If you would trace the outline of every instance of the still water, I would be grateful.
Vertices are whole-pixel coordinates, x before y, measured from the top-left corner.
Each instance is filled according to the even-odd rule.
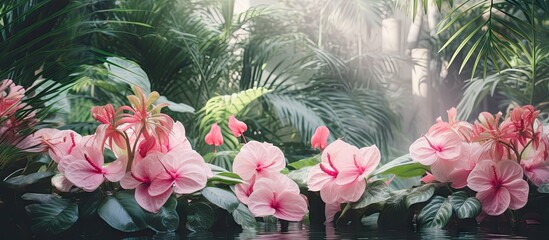
[[[258,232],[207,232],[183,234],[158,234],[152,239],[271,239],[275,240],[326,239],[428,239],[432,240],[445,239],[549,239],[549,228],[541,225],[529,225],[518,229],[514,229],[506,227],[475,227],[471,229],[461,230],[430,229],[417,231],[378,230],[375,224],[356,228],[350,227],[336,230],[332,227],[312,228],[305,224],[295,223],[290,223],[288,227],[287,231],[280,231],[280,225],[260,225]]]

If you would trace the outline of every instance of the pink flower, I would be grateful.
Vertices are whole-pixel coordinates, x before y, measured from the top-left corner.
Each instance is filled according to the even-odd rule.
[[[462,143],[461,140],[457,134],[451,131],[446,131],[431,135],[426,135],[416,140],[409,148],[411,158],[416,161],[424,165],[431,165],[438,161],[457,161],[461,156]]]
[[[133,127],[138,133],[142,130],[143,136],[147,139],[155,138],[157,141],[162,142],[167,141],[168,135],[172,130],[174,122],[172,118],[167,115],[160,112],[162,108],[168,106],[165,104],[152,105],[161,96],[155,91],[151,92],[147,97],[139,87],[133,87],[134,91],[136,95],[132,95],[126,96],[131,104],[131,107],[127,106],[123,106],[118,109],[119,112],[126,111],[126,112],[119,114],[120,119],[115,122],[116,127],[126,123],[125,128],[120,130],[124,131],[128,128]]]
[[[242,147],[240,151],[236,156],[233,163],[233,172],[239,175],[242,179],[247,180],[251,179],[253,176],[262,177],[266,177],[272,174],[280,172],[285,166],[285,159],[281,150],[277,147],[269,143],[260,143],[256,141],[250,141]]]
[[[511,121],[507,119],[500,123],[500,119],[502,115],[501,111],[497,114],[495,116],[487,112],[482,112],[479,116],[478,121],[476,121],[474,126],[475,130],[475,136],[472,140],[477,142],[481,142],[482,144],[487,146],[490,150],[493,160],[498,161],[502,159],[506,153],[509,153],[507,148],[505,144],[510,144],[510,139],[516,136],[515,127]],[[513,154],[508,154],[507,157],[510,158],[517,157]]]
[[[135,189],[135,198],[138,204],[144,209],[150,212],[158,212],[169,198],[173,191],[171,188],[166,189],[165,191],[155,196],[151,196],[149,193],[149,189],[153,180],[161,173],[165,170],[162,167],[159,163],[162,156],[162,153],[154,153],[147,156],[133,167],[131,172],[126,173],[120,182],[121,187],[125,189]]]
[[[233,116],[235,115],[231,115],[229,118],[228,125],[229,128],[235,137],[240,137],[247,129],[247,125],[243,122],[238,120]]]
[[[323,201],[328,204],[351,202],[357,201],[365,190],[366,184],[365,177],[374,170],[379,162],[379,152],[375,146],[359,149],[341,140],[337,140],[326,147],[322,154],[321,163],[311,168],[308,177],[308,187],[310,191],[319,191]]]
[[[428,135],[432,135],[436,132],[442,131],[451,130],[458,134],[462,140],[468,142],[471,140],[473,133],[473,128],[472,124],[464,121],[460,121],[456,119],[457,117],[457,109],[453,107],[447,111],[448,117],[448,123],[444,122],[440,116],[436,120],[437,123],[429,129]]]
[[[321,126],[317,128],[311,139],[311,144],[313,148],[318,148],[321,150],[325,149],[326,147],[328,138],[330,133],[328,128],[325,126]]]
[[[251,176],[253,177],[243,183],[236,184],[234,188],[235,195],[236,195],[240,202],[247,205],[249,204],[249,196],[252,194],[254,187],[256,176]]]
[[[335,216],[338,212],[342,210],[341,208],[341,204],[340,203],[336,203],[334,204],[325,204],[325,222],[327,227],[329,224],[326,224],[326,223],[332,223],[334,220]]]
[[[60,163],[62,158],[66,156],[71,154],[73,150],[77,147],[77,143],[79,143],[83,138],[77,133],[71,130],[54,131],[44,130],[45,132],[40,132],[44,144],[48,145],[48,151],[49,155],[55,162]]]
[[[529,188],[528,183],[522,179],[523,175],[523,170],[519,164],[510,160],[503,160],[497,163],[489,160],[485,160],[479,162],[470,174],[467,180],[469,188],[477,192],[476,196],[480,201],[482,205],[483,211],[490,215],[500,215],[508,208],[514,210],[520,209],[527,204]]]
[[[127,147],[121,131],[117,129],[116,122],[116,113],[112,104],[108,104],[103,106],[95,106],[91,108],[92,117],[101,123],[102,123],[97,129],[96,131],[103,131],[106,139],[106,143],[112,148],[113,146],[113,142],[119,147],[123,149]]]
[[[212,176],[213,174],[210,169],[205,163],[201,155],[194,151],[172,151],[163,155],[156,164],[162,166],[164,170],[153,179],[148,191],[151,196],[157,196],[162,194],[169,190],[173,189],[174,192],[180,194],[189,194],[204,188],[207,182],[208,177]]]
[[[424,183],[431,183],[437,180],[436,179],[431,173],[427,172],[426,175],[421,178],[420,181]]]
[[[217,123],[213,123],[211,127],[210,132],[205,136],[205,140],[206,144],[211,145],[217,146],[221,146],[223,143],[223,137],[221,133],[221,130]]]
[[[254,190],[249,197],[249,205],[250,210],[255,217],[260,217],[273,215],[279,219],[290,221],[301,221],[306,213],[307,211],[307,203],[304,197],[299,193],[299,189],[296,183],[283,174],[271,175],[273,176],[258,179],[254,185]]]
[[[483,160],[487,160],[491,159],[488,151],[481,144],[477,143],[472,143],[468,144],[464,144],[464,149],[469,154],[464,154],[463,160],[457,161],[461,164],[456,164],[454,169],[449,173],[444,173],[448,176],[446,180],[452,183],[451,186],[456,189],[463,188],[467,186],[467,179],[469,175],[479,161]]]
[[[70,156],[71,161],[66,166],[64,170],[65,177],[76,186],[81,188],[86,191],[91,192],[98,188],[103,182],[105,178],[112,182],[118,182],[124,176],[127,159],[121,158],[115,161],[105,165],[104,163],[103,150],[96,145],[87,146],[83,145],[77,145],[78,150],[74,151]]]

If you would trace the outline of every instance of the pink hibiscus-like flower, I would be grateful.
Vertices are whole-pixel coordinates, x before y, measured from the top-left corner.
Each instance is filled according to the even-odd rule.
[[[358,200],[365,190],[366,184],[365,178],[376,168],[380,158],[379,151],[375,146],[359,149],[341,140],[337,140],[326,147],[322,154],[321,163],[311,168],[308,177],[308,187],[310,191],[319,191],[323,201],[328,204],[351,202]]]
[[[325,126],[321,126],[317,128],[311,139],[311,144],[312,148],[317,148],[321,150],[325,149],[327,145],[327,141],[330,133],[328,128]]]
[[[192,150],[190,151],[172,151],[163,155],[156,164],[160,164],[164,170],[153,179],[148,191],[151,196],[157,196],[163,194],[168,190],[173,189],[173,192],[180,194],[189,194],[204,188],[207,182],[207,179],[213,175],[210,169],[205,163],[201,155]]]
[[[471,143],[469,144],[464,144],[463,146],[466,153],[467,154],[463,154],[463,158],[454,165],[454,169],[449,173],[443,173],[448,175],[446,181],[451,182],[451,186],[456,189],[463,188],[467,186],[467,179],[469,175],[479,161],[483,160],[487,160],[491,159],[488,151],[481,144],[477,143]]]
[[[446,132],[441,132],[435,135],[426,135],[416,140],[409,148],[410,156],[412,159],[424,165],[431,165],[438,161],[457,161],[461,156],[462,144],[461,140],[457,134],[451,131],[444,131]]]
[[[173,191],[171,188],[166,189],[165,191],[155,196],[151,196],[149,193],[149,189],[153,180],[161,173],[165,170],[162,167],[159,163],[163,154],[159,153],[154,153],[147,156],[133,167],[131,172],[126,173],[120,182],[121,187],[125,189],[135,189],[135,198],[137,203],[144,209],[150,212],[158,212],[169,198]]]
[[[252,178],[242,183],[236,184],[234,188],[234,189],[235,194],[241,203],[248,205],[249,203],[249,197],[253,191],[256,177],[252,175]]]
[[[235,115],[231,115],[229,118],[228,122],[228,126],[231,131],[235,137],[239,137],[247,130],[247,126],[244,122],[240,121],[233,116]]]
[[[112,182],[117,182],[121,180],[124,175],[127,161],[126,156],[123,156],[113,162],[106,164],[104,163],[103,150],[96,145],[89,145],[79,144],[71,155],[67,158],[63,160],[65,166],[64,171],[65,177],[76,186],[81,188],[86,191],[91,192],[98,188],[103,182],[105,178]]]
[[[277,147],[269,143],[262,143],[255,141],[250,141],[242,147],[240,151],[236,156],[233,163],[233,172],[239,175],[242,179],[247,180],[251,179],[253,176],[262,177],[268,177],[269,175],[279,173],[285,166],[285,159],[281,150]]]
[[[223,138],[220,127],[219,127],[217,123],[213,123],[209,132],[205,137],[205,140],[206,144],[216,146],[221,146],[223,143]]]
[[[507,145],[509,145],[511,138],[516,137],[516,129],[514,124],[508,118],[500,123],[502,112],[497,113],[495,116],[487,112],[483,112],[479,114],[478,121],[475,120],[473,141],[479,142],[489,148],[493,160],[498,161],[502,159],[506,153],[510,153],[506,156],[510,159],[516,157],[514,154],[509,154],[513,151],[508,151]]]
[[[300,194],[298,185],[283,174],[276,174],[269,177],[260,178],[255,182],[253,191],[249,197],[248,205],[253,215],[257,217],[271,216],[272,215],[280,219],[291,221],[301,221],[306,213],[307,211],[307,203],[304,197]]]
[[[547,147],[544,143],[535,150],[529,149],[531,151],[530,156],[520,162],[520,165],[523,167],[524,173],[527,177],[534,185],[539,186],[546,183],[549,183],[549,162],[546,157],[547,153]]]
[[[101,124],[96,131],[104,131],[104,133],[106,140],[105,140],[109,147],[114,148],[113,143],[115,143],[119,148],[126,149],[126,144],[122,133],[117,127],[116,117],[116,113],[112,104],[108,104],[103,106],[95,106],[91,108],[92,117],[101,123]]]
[[[457,120],[457,109],[453,107],[447,111],[448,118],[448,122],[444,122],[440,116],[436,120],[437,123],[432,126],[429,130],[428,135],[435,135],[435,132],[443,132],[447,130],[451,130],[458,134],[462,140],[467,142],[471,141],[473,133],[473,128],[472,124],[468,123],[469,122]]]
[[[502,214],[507,208],[514,210],[520,209],[527,204],[529,188],[528,183],[523,178],[523,171],[520,165],[514,161],[510,160],[502,160],[497,163],[490,160],[479,161],[467,179],[469,188],[477,192],[476,196],[481,202],[483,211],[490,215],[496,216]]]

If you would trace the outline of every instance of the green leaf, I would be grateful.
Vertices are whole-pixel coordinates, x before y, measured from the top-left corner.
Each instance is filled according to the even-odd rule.
[[[194,113],[195,109],[192,107],[186,104],[182,103],[176,103],[169,100],[164,96],[161,96],[157,99],[156,104],[162,103],[166,103],[170,105],[166,106],[172,111],[176,112],[185,113]]]
[[[452,209],[452,204],[445,198],[440,196],[436,196],[422,209],[417,218],[418,223],[421,228],[432,228],[430,227],[440,228],[444,227],[449,221],[453,213]]]
[[[188,205],[187,212],[187,223],[186,228],[191,231],[202,231],[211,228],[214,222],[214,212],[212,208],[207,204],[200,202],[196,203],[192,203]]]
[[[35,172],[37,173],[33,173],[26,175],[22,175],[11,178],[5,181],[10,185],[10,186],[18,188],[23,188],[29,185],[31,185],[43,179],[48,178],[54,175],[54,173],[52,172]]]
[[[88,192],[78,194],[78,205],[79,209],[80,217],[87,217],[94,216],[97,212],[97,210],[100,205],[106,196],[105,195],[102,191],[98,190],[96,190],[96,191],[88,193]]]
[[[237,208],[232,212],[232,215],[236,223],[237,223],[244,229],[251,230],[255,230],[257,223],[254,216],[253,215],[248,208],[244,204],[240,203],[239,203]]]
[[[543,184],[537,188],[537,191],[540,193],[549,193],[549,183],[545,183],[547,184]]]
[[[148,227],[153,230],[157,232],[173,232],[178,229],[179,223],[179,216],[176,210],[177,204],[177,200],[173,194],[160,210],[156,213],[147,213],[146,222]]]
[[[312,167],[304,167],[297,170],[291,171],[286,175],[295,182],[296,182],[299,187],[302,188],[307,188],[307,180],[309,172]]]
[[[132,232],[144,229],[146,228],[145,219],[145,212],[136,202],[132,191],[122,191],[112,196],[108,196],[97,210],[100,217],[112,227],[123,232]]]
[[[223,168],[216,165],[210,164],[211,163],[206,163],[206,164],[212,171],[212,172],[216,173],[217,172],[229,172],[229,171]],[[204,155],[204,159],[206,159],[207,154],[208,155],[207,153],[205,157]]]
[[[379,168],[374,172],[374,175],[383,174],[393,174],[399,177],[408,178],[410,177],[421,176],[426,172],[427,168],[428,167],[424,166],[410,158],[409,154],[406,154],[391,161],[385,164]]]
[[[31,228],[33,232],[38,233],[44,233],[57,234],[62,232],[66,230],[72,226],[77,221],[78,217],[78,207],[76,202],[66,199],[54,199],[46,203],[42,204],[33,210],[32,213]]]
[[[454,210],[456,212],[459,219],[472,218],[476,217],[480,213],[482,208],[480,202],[477,198],[473,197],[469,197],[467,193],[463,191],[459,191],[452,194],[449,198],[450,203],[451,203]]]
[[[229,185],[232,185],[242,183],[244,182],[238,174],[231,172],[222,172],[215,174],[213,177],[208,179],[208,182],[217,182]]]
[[[318,154],[317,156],[303,159],[300,160],[295,162],[289,163],[288,166],[293,168],[297,170],[302,168],[305,167],[310,167],[320,163],[320,157]]]
[[[406,196],[406,206],[409,207],[414,204],[424,202],[430,199],[433,195],[435,190],[435,186],[432,184],[427,184],[425,185],[411,189],[410,193]]]
[[[40,202],[40,203],[44,203],[57,199],[57,198],[54,194],[50,194],[32,193],[26,193],[21,196],[21,197],[23,200]]]
[[[134,62],[116,57],[110,57],[106,59],[105,67],[110,71],[109,77],[114,81],[128,84],[131,86],[135,85],[139,87],[147,94],[151,92],[151,87],[149,79],[147,75],[139,65]]]
[[[400,191],[393,192],[391,197],[385,203],[383,208],[380,212],[378,219],[378,224],[380,228],[391,229],[409,229],[412,225],[412,219],[413,215],[409,208],[406,207],[405,200],[407,192],[406,190],[398,190]]]
[[[379,203],[388,199],[391,197],[389,193],[390,191],[389,187],[381,180],[379,180],[368,184],[365,191],[361,197],[357,202],[353,204],[353,209],[365,208],[371,204]]]
[[[230,212],[231,213],[237,208],[240,202],[239,201],[235,194],[227,190],[215,187],[205,187],[201,192],[204,197],[209,201],[217,206]]]

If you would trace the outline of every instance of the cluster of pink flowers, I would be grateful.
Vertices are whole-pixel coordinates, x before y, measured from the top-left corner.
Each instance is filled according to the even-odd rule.
[[[205,163],[201,155],[193,150],[185,135],[185,130],[181,122],[175,122],[167,115],[160,113],[161,108],[167,105],[152,105],[159,97],[158,92],[152,92],[147,96],[138,88],[134,88],[135,94],[127,97],[132,106],[122,106],[115,111],[114,107],[110,104],[91,108],[92,116],[101,123],[97,128],[95,134],[87,136],[82,136],[71,130],[41,129],[32,135],[33,139],[39,142],[48,152],[51,158],[57,163],[59,174],[52,178],[52,183],[59,191],[68,191],[74,186],[89,192],[93,191],[100,187],[105,180],[112,182],[120,182],[121,187],[125,189],[135,189],[135,197],[138,204],[149,212],[158,212],[172,193],[181,194],[189,194],[204,188],[208,178],[213,175],[210,169]],[[105,164],[104,153],[107,149],[113,152],[116,157],[114,161]]]
[[[32,148],[33,144],[29,139],[25,139],[24,136],[20,132],[21,130],[30,128],[39,121],[35,118],[34,119],[35,113],[30,111],[22,116],[16,116],[24,110],[29,108],[23,101],[26,91],[22,86],[15,84],[11,79],[5,79],[0,82],[0,136],[1,138],[0,143],[14,146],[27,151],[34,151]]]
[[[468,187],[477,192],[476,197],[480,200],[484,212],[490,215],[500,215],[508,209],[516,210],[524,207],[528,200],[529,184],[525,179],[537,186],[549,182],[549,146],[548,129],[543,127],[537,118],[539,111],[532,106],[528,105],[520,107],[515,107],[504,119],[501,112],[494,115],[487,112],[482,112],[473,124],[456,119],[457,112],[455,108],[448,110],[448,122],[444,122],[440,117],[425,135],[416,140],[410,147],[410,155],[412,159],[424,165],[430,166],[432,176],[425,179],[435,180],[441,182],[449,182],[453,188],[461,188]]]
[[[360,199],[365,190],[367,184],[366,180],[371,173],[376,169],[380,161],[380,151],[375,145],[368,147],[358,148],[339,139],[326,146],[329,133],[327,127],[319,127],[313,136],[311,141],[313,146],[321,149],[325,148],[322,153],[321,158],[321,163],[311,168],[307,180],[309,191],[320,191],[320,195],[322,199],[326,204],[326,221],[329,222],[333,221],[335,213],[340,210],[340,204],[355,202]]]
[[[251,141],[244,145],[236,156],[233,163],[233,172],[239,175],[245,182],[235,185],[234,190],[236,196],[242,203],[247,205],[254,216],[258,217],[273,216],[279,219],[290,221],[301,221],[307,212],[307,201],[305,196],[301,194],[298,185],[287,176],[281,173],[286,164],[283,152],[277,147],[270,143]],[[230,116],[228,123],[229,128],[235,137],[241,137],[246,141],[243,134],[247,129],[246,124],[240,121],[233,116]],[[215,122],[205,139],[207,144],[217,146],[222,145],[222,137],[220,127]]]

